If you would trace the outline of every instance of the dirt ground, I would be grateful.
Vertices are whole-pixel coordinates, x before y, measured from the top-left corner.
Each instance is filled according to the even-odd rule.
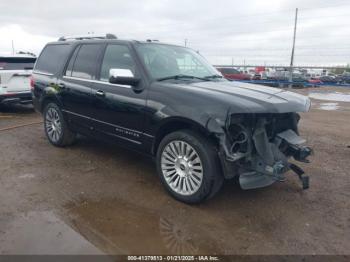
[[[1,108],[0,116],[0,254],[225,254],[350,254],[350,102],[313,100],[312,110],[308,113],[303,113],[300,128],[302,136],[306,138],[316,154],[310,157],[311,164],[301,164],[310,178],[310,190],[303,191],[297,177],[290,172],[287,181],[263,189],[244,191],[233,181],[227,181],[220,193],[213,199],[200,205],[191,206],[175,201],[163,190],[151,160],[135,153],[90,139],[80,138],[74,146],[62,149],[51,146],[45,137],[42,124],[34,124],[42,119],[29,107]],[[321,88],[327,91],[350,94],[350,88]],[[293,91],[305,94],[321,90],[311,88]],[[25,123],[30,125],[8,129]]]

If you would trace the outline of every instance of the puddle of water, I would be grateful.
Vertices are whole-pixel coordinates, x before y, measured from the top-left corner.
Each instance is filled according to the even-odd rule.
[[[317,108],[322,110],[331,111],[338,110],[340,108],[338,104],[339,103],[321,103],[319,107]]]
[[[106,253],[113,254],[175,254],[179,255],[184,254],[211,254],[220,253],[217,245],[213,239],[201,228],[196,226],[196,221],[186,221],[186,214],[183,214],[178,217],[166,217],[148,210],[124,203],[117,200],[113,201],[107,200],[108,201],[92,202],[86,201],[79,204],[74,204],[67,206],[69,214],[73,217],[73,226],[86,238]]]
[[[350,93],[332,92],[325,92],[315,91],[309,93],[309,97],[314,99],[321,100],[331,101],[344,102],[350,102]]]
[[[0,225],[0,254],[33,255],[48,255],[67,254],[71,255],[82,254],[88,255],[97,254],[103,254],[103,252],[98,249],[70,227],[58,218],[51,212],[30,212],[21,215],[10,220],[5,221],[1,220]]]

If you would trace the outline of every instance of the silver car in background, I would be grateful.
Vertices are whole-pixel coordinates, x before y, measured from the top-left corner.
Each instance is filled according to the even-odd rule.
[[[0,104],[15,104],[13,103],[27,104],[32,102],[31,91],[31,76],[33,67],[36,60],[35,56],[28,54],[15,54],[17,55],[5,56],[0,56]]]

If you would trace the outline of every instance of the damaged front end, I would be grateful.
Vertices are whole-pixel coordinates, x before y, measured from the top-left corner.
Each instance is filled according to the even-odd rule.
[[[300,116],[296,113],[282,113],[272,114],[231,114],[226,122],[224,132],[215,132],[219,139],[220,143],[219,155],[223,168],[224,175],[227,179],[239,175],[239,181],[242,189],[250,189],[268,186],[277,181],[285,181],[285,172],[292,170],[298,175],[304,189],[309,188],[309,180],[301,168],[296,165],[289,162],[290,157],[302,162],[308,162],[307,157],[313,152],[310,148],[304,145],[306,141],[298,135],[298,129],[297,127]],[[211,128],[215,127],[215,123],[208,121]],[[217,124],[216,131],[218,131]]]

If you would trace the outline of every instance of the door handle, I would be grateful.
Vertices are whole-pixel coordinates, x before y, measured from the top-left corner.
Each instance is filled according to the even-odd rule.
[[[104,97],[105,95],[105,93],[101,90],[99,90],[95,92],[96,97],[97,96]]]

